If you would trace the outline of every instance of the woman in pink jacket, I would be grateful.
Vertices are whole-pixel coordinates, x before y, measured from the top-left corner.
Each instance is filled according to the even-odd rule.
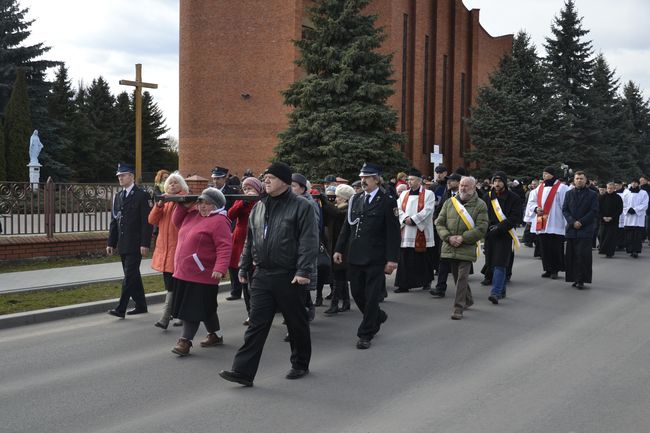
[[[219,282],[228,269],[232,249],[231,224],[224,206],[226,202],[224,195],[215,188],[206,188],[200,195],[196,206],[189,204],[176,207],[172,217],[173,223],[179,228],[178,241],[175,254],[174,287],[175,292],[172,310],[173,316],[183,320],[183,328],[182,335],[172,352],[182,356],[188,355],[200,323],[203,322],[208,332],[207,337],[200,343],[202,347],[210,347],[223,344],[217,312],[217,298]]]
[[[178,229],[172,222],[172,214],[178,203],[170,202],[164,202],[160,200],[153,207],[148,217],[149,224],[158,226],[158,234],[156,238],[156,247],[153,254],[151,267],[155,270],[163,273],[163,279],[166,292],[167,290],[162,316],[155,324],[155,326],[163,329],[167,329],[171,318],[171,314],[173,291],[172,277],[174,270],[174,257],[177,243],[178,233]],[[165,195],[186,195],[189,189],[184,179],[177,171],[167,177],[164,184]]]

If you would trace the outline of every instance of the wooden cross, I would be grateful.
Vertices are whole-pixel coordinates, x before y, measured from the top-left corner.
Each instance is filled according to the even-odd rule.
[[[142,173],[141,171],[142,167],[142,88],[148,88],[157,89],[159,85],[155,84],[142,82],[141,72],[142,68],[142,64],[136,64],[136,81],[124,80],[120,80],[118,84],[122,85],[135,86],[135,141],[136,145],[135,154],[135,180],[140,182]]]

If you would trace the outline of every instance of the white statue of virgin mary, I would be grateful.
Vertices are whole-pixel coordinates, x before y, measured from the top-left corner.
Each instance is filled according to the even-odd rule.
[[[43,148],[43,145],[39,139],[38,130],[34,130],[34,131],[30,139],[29,151],[30,159],[30,165],[36,165],[36,164],[40,165],[39,160],[38,162],[38,157],[40,153]]]

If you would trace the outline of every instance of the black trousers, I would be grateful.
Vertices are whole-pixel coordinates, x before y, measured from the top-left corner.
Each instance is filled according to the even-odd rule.
[[[142,256],[138,253],[136,254],[120,254],[124,275],[119,303],[116,310],[120,312],[125,312],[128,306],[129,300],[133,298],[136,308],[147,310],[147,307],[142,280],[140,272],[140,267]]]
[[[448,276],[451,271],[451,267],[448,259],[439,258],[437,283],[435,287],[436,290],[442,292],[446,292],[447,286],[447,282]]]
[[[379,330],[381,323],[386,320],[387,315],[379,306],[379,302],[383,299],[383,295],[385,288],[385,282],[384,265],[375,265],[357,266],[348,264],[348,278],[350,282],[351,294],[357,306],[363,315],[362,321],[358,328],[357,336],[362,339],[371,340]]]
[[[290,283],[295,274],[291,273],[270,274],[263,269],[257,268],[249,282],[249,288],[251,308],[249,318],[251,325],[247,328],[244,338],[244,344],[240,347],[235,356],[232,369],[244,375],[252,380],[256,375],[264,346],[277,309],[283,314],[288,329],[291,351],[290,361],[293,368],[300,369],[308,369],[311,356],[311,345],[310,332],[307,314],[304,307],[303,295],[305,291],[305,286]]]
[[[618,221],[611,223],[604,223],[601,225],[602,233],[602,239],[600,245],[599,252],[606,255],[607,257],[611,257],[615,254],[618,242],[619,232]]]
[[[592,238],[585,238],[567,239],[566,254],[566,268],[565,281],[569,282],[592,283]]]
[[[228,267],[231,286],[230,295],[233,297],[239,298],[242,296],[242,292],[243,288],[241,283],[239,282],[238,275],[238,270],[239,269]]]
[[[551,234],[539,234],[538,237],[540,243],[543,268],[545,272],[554,273],[565,270],[564,261],[564,244],[565,238],[563,235]]]

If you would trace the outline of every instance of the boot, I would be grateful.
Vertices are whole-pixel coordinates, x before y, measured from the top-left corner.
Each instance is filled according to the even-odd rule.
[[[350,300],[348,299],[349,300],[344,300],[342,301],[342,305],[339,309],[339,312],[343,312],[351,310],[350,309]]]
[[[331,315],[335,314],[339,312],[339,309],[338,300],[336,300],[332,299],[330,306],[324,313],[327,315]]]
[[[347,281],[335,281],[337,298],[342,300],[342,304],[340,308],[339,307],[339,312],[344,312],[350,310],[350,297],[348,285]]]
[[[154,326],[158,327],[164,330],[168,328],[169,323],[171,319],[172,300],[173,296],[173,292],[167,292],[165,298],[162,317],[156,322]]]

